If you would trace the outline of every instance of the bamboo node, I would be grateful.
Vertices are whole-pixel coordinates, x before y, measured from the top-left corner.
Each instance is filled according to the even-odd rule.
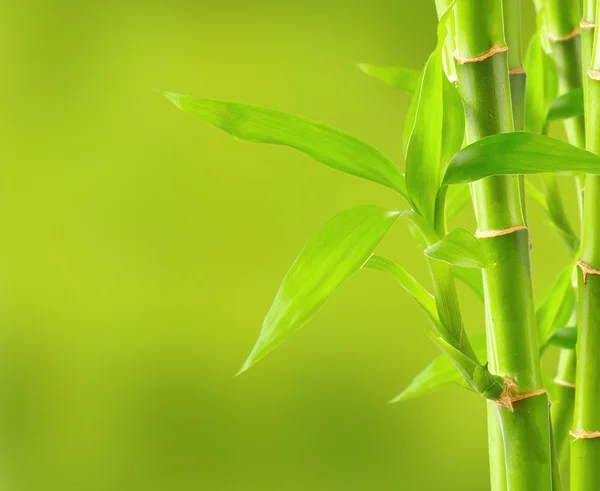
[[[548,37],[552,42],[556,43],[561,42],[565,42],[570,40],[573,39],[581,34],[581,32],[579,28],[574,28],[573,31],[568,34],[564,36],[555,36],[551,34],[548,35]]]
[[[491,230],[483,231],[477,230],[475,236],[478,238],[493,238],[511,234],[523,230],[528,230],[528,227],[524,225],[515,225],[517,226],[510,227],[506,229],[500,230]]]
[[[598,270],[594,268],[585,262],[581,259],[579,259],[577,263],[577,266],[582,270],[583,278],[584,285],[587,285],[588,277],[590,275],[596,275],[600,276],[600,270]]]
[[[497,54],[507,52],[508,50],[508,46],[499,46],[498,44],[494,44],[489,50],[481,55],[472,58],[459,56],[458,53],[455,53],[454,57],[458,64],[462,64],[475,63],[482,62],[488,59]]]
[[[526,71],[521,67],[516,67],[518,68],[513,68],[508,71],[509,75],[526,75]]]
[[[576,440],[583,439],[595,439],[600,438],[600,431],[577,430],[577,431],[572,430],[572,431],[568,434]]]
[[[596,81],[600,81],[600,70],[595,70],[591,69],[587,71],[587,75],[589,79]]]
[[[575,389],[576,388],[576,384],[563,380],[557,377],[553,379],[553,382],[558,385],[563,387]]]
[[[585,20],[581,20],[580,23],[580,28],[583,29],[594,29],[596,26],[595,22],[590,22]]]
[[[516,384],[512,379],[505,377],[504,380],[504,390],[496,402],[497,406],[506,408],[512,413],[514,413],[514,403],[531,398],[548,394],[545,389],[539,389],[526,393],[517,393],[518,388]]]

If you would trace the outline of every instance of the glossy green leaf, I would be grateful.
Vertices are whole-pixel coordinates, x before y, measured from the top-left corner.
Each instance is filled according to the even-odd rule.
[[[550,56],[544,50],[541,44],[541,37],[538,31],[532,38],[525,57],[524,66],[527,73],[526,100],[526,115],[525,126],[526,130],[535,133],[542,133],[546,123],[548,112],[558,93],[558,78],[554,62]]]
[[[547,215],[552,226],[566,245],[572,254],[576,254],[579,247],[579,239],[572,227],[567,216],[563,202],[556,175],[548,173],[541,176],[544,184],[544,194],[547,205]]]
[[[430,223],[434,223],[437,196],[445,166],[450,158],[462,145],[464,133],[464,118],[461,103],[456,89],[446,78],[443,67],[442,52],[447,30],[445,13],[438,25],[438,45],[428,60],[423,73],[423,79],[420,87],[414,122],[406,152],[406,183],[409,195],[416,210]]]
[[[421,77],[421,72],[415,70],[396,67],[381,67],[368,64],[357,64],[358,68],[364,73],[381,81],[389,85],[397,88],[409,95],[413,95],[420,85]]]
[[[170,93],[165,93],[166,97],[183,111],[193,113],[210,125],[219,128],[241,140],[250,142],[283,145],[299,150],[320,163],[342,171],[383,185],[395,190],[407,199],[404,176],[380,151],[357,139],[332,127],[293,115],[244,104],[195,98],[188,96]]]
[[[579,247],[579,239],[571,226],[563,206],[562,197],[559,191],[556,176],[555,174],[542,174],[542,178],[544,182],[544,190],[540,190],[532,183],[530,179],[525,179],[526,192],[540,207],[547,216],[549,223],[557,234],[565,244],[571,253],[575,254]]]
[[[593,174],[600,174],[600,158],[592,153],[556,139],[542,135],[524,132],[516,132],[486,137],[462,149],[452,158],[444,179],[444,184],[455,184],[473,182],[492,175],[533,174],[531,173],[581,172]]]
[[[457,349],[441,338],[433,335],[429,333],[432,340],[440,349],[452,362],[473,391],[490,399],[497,399],[503,391],[504,385],[502,377],[492,375],[489,371],[487,364],[481,365],[477,360],[470,357]]]
[[[551,286],[544,293],[536,309],[536,321],[538,332],[540,346],[544,346],[557,330],[563,328],[567,323],[573,311],[575,303],[575,295],[571,280],[574,266],[573,264],[569,264],[558,276]]]
[[[447,192],[446,199],[446,218],[447,222],[451,222],[455,218],[472,202],[470,191],[467,184],[450,186]]]
[[[374,269],[385,273],[397,281],[411,296],[420,306],[434,325],[439,326],[440,322],[438,313],[434,297],[416,280],[402,267],[390,260],[384,257],[374,255],[364,264],[363,269]]]
[[[547,117],[548,121],[567,119],[574,117],[581,116],[584,114],[584,103],[583,88],[580,87],[572,90],[558,97],[552,104],[549,110]]]
[[[467,268],[488,268],[493,266],[494,264],[487,255],[483,247],[477,238],[467,231],[463,229],[455,229],[436,243],[428,247],[425,251],[425,255],[431,258],[445,262],[458,267]]]
[[[406,389],[390,402],[399,402],[408,400],[432,393],[450,384],[459,382],[463,377],[461,373],[452,361],[444,354],[442,354],[434,359],[427,367],[414,378]],[[479,360],[486,360],[486,338],[484,334],[469,337],[472,346]]]
[[[411,135],[414,128],[416,115],[419,102],[420,95],[420,91],[416,89],[416,92],[412,95],[410,104],[404,121],[403,136],[403,154],[406,160],[406,156]],[[418,89],[421,87],[423,74],[421,73],[418,85]]]
[[[482,274],[481,270],[477,269],[468,268],[464,268],[453,266],[451,269],[453,276],[461,281],[467,285],[477,296],[481,301],[484,301],[484,296]]]
[[[262,358],[293,333],[312,316],[339,287],[364,265],[399,215],[399,212],[391,212],[379,206],[358,206],[344,211],[330,219],[324,226],[307,244],[297,258],[284,279],[272,305],[264,321],[259,338],[241,372],[247,369]]]
[[[572,350],[576,348],[577,338],[577,327],[564,327],[556,331],[549,340],[548,343],[552,345],[557,346],[564,349]]]

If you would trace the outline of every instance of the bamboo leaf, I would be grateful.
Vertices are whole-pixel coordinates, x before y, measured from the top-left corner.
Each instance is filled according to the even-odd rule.
[[[406,187],[404,177],[398,169],[379,151],[365,143],[332,127],[293,115],[249,105],[237,103],[195,98],[173,93],[165,93],[166,97],[183,111],[193,113],[210,125],[223,130],[241,140],[249,142],[281,145],[291,147],[304,153],[318,162],[344,172],[378,183],[395,190],[407,199]]]
[[[541,36],[538,31],[532,38],[525,57],[524,66],[527,73],[526,102],[526,117],[525,126],[526,130],[535,133],[542,133],[546,123],[548,112],[552,103],[555,99],[558,93],[558,78],[554,62],[551,58],[544,50],[541,43]]]
[[[297,258],[284,279],[272,305],[263,323],[262,329],[258,340],[240,373],[246,370],[265,356],[306,322],[340,286],[362,267],[398,217],[399,212],[390,212],[379,206],[358,206],[344,211],[330,219],[324,226],[307,244]]]
[[[556,174],[543,174],[542,179],[544,186],[545,201],[547,204],[547,215],[552,226],[566,245],[572,254],[575,254],[579,248],[579,239],[571,226],[564,207],[562,197],[559,188]]]
[[[421,77],[421,72],[415,70],[396,67],[381,67],[368,64],[357,64],[358,68],[364,73],[381,81],[391,86],[399,89],[409,95],[413,95],[420,85]]]
[[[397,281],[411,296],[420,306],[434,325],[439,326],[440,322],[438,313],[434,297],[416,280],[402,267],[390,260],[384,257],[374,255],[364,264],[363,269],[373,269],[387,274]]]
[[[464,268],[488,268],[493,266],[494,264],[489,258],[479,240],[466,230],[462,229],[455,229],[436,243],[428,247],[425,251],[425,255],[431,258]]]
[[[444,354],[442,354],[434,359],[427,367],[414,378],[406,389],[390,402],[394,403],[409,400],[428,394],[435,392],[441,388],[454,383],[458,383],[463,377],[461,373],[452,361]],[[478,358],[485,361],[487,359],[486,350],[486,339],[484,334],[469,337],[471,344]]]
[[[442,52],[447,32],[446,21],[452,9],[448,9],[438,24],[438,45],[428,60],[423,73],[423,79],[420,87],[414,122],[406,152],[406,185],[412,202],[416,210],[430,223],[434,223],[437,196],[445,166],[452,155],[461,147],[464,134],[464,118],[460,99],[455,87],[447,80],[443,69]]]
[[[600,158],[592,153],[556,139],[542,135],[524,132],[514,132],[486,137],[462,149],[452,158],[445,175],[444,184],[455,184],[473,182],[492,175],[500,175],[567,172],[581,172],[593,174],[600,174]]]
[[[580,116],[584,114],[584,103],[583,88],[580,87],[567,92],[556,99],[552,104],[548,113],[547,118],[550,121],[565,119]]]
[[[548,345],[549,344],[565,349],[572,350],[576,348],[577,338],[577,327],[564,327],[556,331],[548,341]]]
[[[471,203],[471,195],[467,184],[450,186],[446,195],[446,218],[447,222],[451,222],[455,218],[464,210],[467,205]]]
[[[453,266],[451,269],[453,276],[461,281],[467,285],[477,296],[481,301],[484,301],[484,296],[482,275],[481,270],[477,269],[468,268],[464,268]]]
[[[574,264],[569,264],[558,276],[551,286],[544,293],[536,309],[536,320],[540,346],[545,346],[556,331],[566,326],[573,311],[575,303],[575,294],[571,284],[571,280]]]

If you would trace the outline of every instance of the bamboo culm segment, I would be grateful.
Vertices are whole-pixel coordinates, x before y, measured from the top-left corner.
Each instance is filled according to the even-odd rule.
[[[543,387],[540,367],[532,288],[529,248],[529,235],[527,230],[520,230],[511,234],[480,240],[496,267],[483,271],[487,331],[489,342],[488,358],[494,373],[514,379],[520,393],[533,392]],[[513,491],[552,491],[552,470],[548,397],[543,394],[514,403],[514,413],[503,407],[496,408],[504,440],[506,467],[506,489]],[[514,127],[508,70],[508,55],[504,52],[498,52],[480,62],[459,64],[457,68],[459,87],[465,111],[467,143],[472,143],[486,136],[513,131]],[[459,57],[474,58],[486,52],[494,45],[505,46],[502,22],[501,2],[489,0],[462,0],[456,4],[457,49]],[[476,213],[479,230],[502,230],[525,224],[522,212],[518,178],[514,176],[497,176],[481,180],[472,185]]]
[[[573,419],[575,387],[576,354],[574,350],[561,350],[559,364],[556,377],[554,381],[555,386],[554,391],[555,395],[551,410],[552,419],[556,448],[559,458],[561,466],[566,462],[566,456],[568,455],[569,441],[569,432]]]
[[[600,429],[600,352],[600,276],[593,274],[584,275],[583,269],[578,276],[578,328],[575,412],[573,431],[575,435],[593,434]],[[587,175],[585,185],[582,247],[581,258],[582,263],[594,269],[600,269],[600,211],[599,207],[600,191],[600,176]],[[600,438],[575,438],[571,444],[571,490],[586,491],[596,489],[600,480]],[[597,121],[600,116],[600,82],[588,76],[585,93],[586,148],[593,153],[600,154],[600,128]],[[597,29],[594,36],[594,46],[590,69],[595,70],[600,69],[600,53]],[[596,25],[598,22],[598,12],[596,12]]]

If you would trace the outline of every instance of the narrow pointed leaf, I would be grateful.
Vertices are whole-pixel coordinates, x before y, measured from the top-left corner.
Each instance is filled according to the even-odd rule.
[[[381,81],[393,87],[395,87],[410,95],[414,94],[420,84],[421,76],[421,72],[415,70],[396,67],[381,67],[368,64],[358,64],[358,68],[364,73]]]
[[[415,377],[406,389],[390,402],[399,402],[408,400],[432,393],[446,386],[459,381],[463,378],[461,373],[455,365],[446,355],[442,354],[434,359],[424,370]],[[479,360],[486,361],[486,339],[484,334],[470,337],[470,341]]]
[[[324,226],[308,243],[299,255],[284,279],[271,308],[264,321],[259,338],[241,372],[247,369],[262,358],[293,333],[313,315],[336,290],[358,270],[362,267],[398,217],[399,212],[390,212],[380,206],[358,206],[344,211],[330,219]]]
[[[545,346],[557,330],[565,327],[573,311],[575,304],[575,294],[571,282],[574,265],[571,264],[564,268],[553,283],[544,293],[536,309],[536,321],[538,332],[540,346]]]
[[[580,116],[584,114],[584,105],[583,88],[580,87],[572,90],[558,97],[552,104],[548,113],[547,118],[549,121],[565,119]]]
[[[404,176],[382,153],[369,145],[335,128],[300,117],[285,113],[244,104],[196,98],[179,94],[165,93],[166,97],[183,111],[193,113],[210,125],[219,128],[241,140],[250,142],[283,145],[300,151],[323,164],[342,171],[383,185],[395,190],[407,199]]]
[[[453,276],[461,281],[467,285],[477,296],[482,302],[484,299],[483,283],[481,270],[477,269],[469,268],[465,268],[454,266],[451,269]]]
[[[558,94],[558,78],[554,62],[551,58],[544,50],[541,43],[541,36],[538,31],[532,38],[525,57],[524,66],[527,73],[526,102],[526,119],[525,126],[526,130],[535,133],[542,133],[545,126],[549,109]]]
[[[567,172],[582,172],[592,174],[600,174],[600,157],[556,139],[542,135],[524,132],[516,132],[486,137],[462,149],[452,158],[444,179],[444,184],[455,184],[473,182],[492,175],[500,175]]]
[[[547,215],[551,224],[560,237],[567,246],[572,254],[575,254],[579,248],[579,240],[569,221],[564,207],[561,193],[559,188],[556,174],[543,174],[542,179],[544,186],[544,194],[547,205]]]
[[[439,326],[440,321],[434,297],[416,280],[402,267],[390,260],[384,257],[374,255],[364,264],[363,269],[374,269],[386,273],[397,281],[413,298],[417,302],[433,323],[435,325]]]
[[[556,331],[548,341],[548,345],[549,344],[565,349],[572,350],[576,348],[577,338],[577,327],[564,327]]]
[[[447,222],[451,222],[455,218],[471,203],[471,195],[467,184],[450,186],[447,192],[446,199],[446,218]]]
[[[425,251],[425,255],[433,259],[439,260],[463,268],[487,268],[493,266],[494,264],[487,255],[483,247],[477,238],[467,231],[463,229],[455,229],[436,243],[428,247]]]
[[[448,9],[438,24],[438,44],[425,66],[422,82],[420,86],[414,123],[406,151],[406,183],[409,195],[416,210],[430,223],[434,223],[437,196],[445,166],[452,155],[461,147],[464,133],[464,121],[461,103],[455,87],[448,81],[443,68],[442,51],[447,32],[446,21],[452,10]]]

